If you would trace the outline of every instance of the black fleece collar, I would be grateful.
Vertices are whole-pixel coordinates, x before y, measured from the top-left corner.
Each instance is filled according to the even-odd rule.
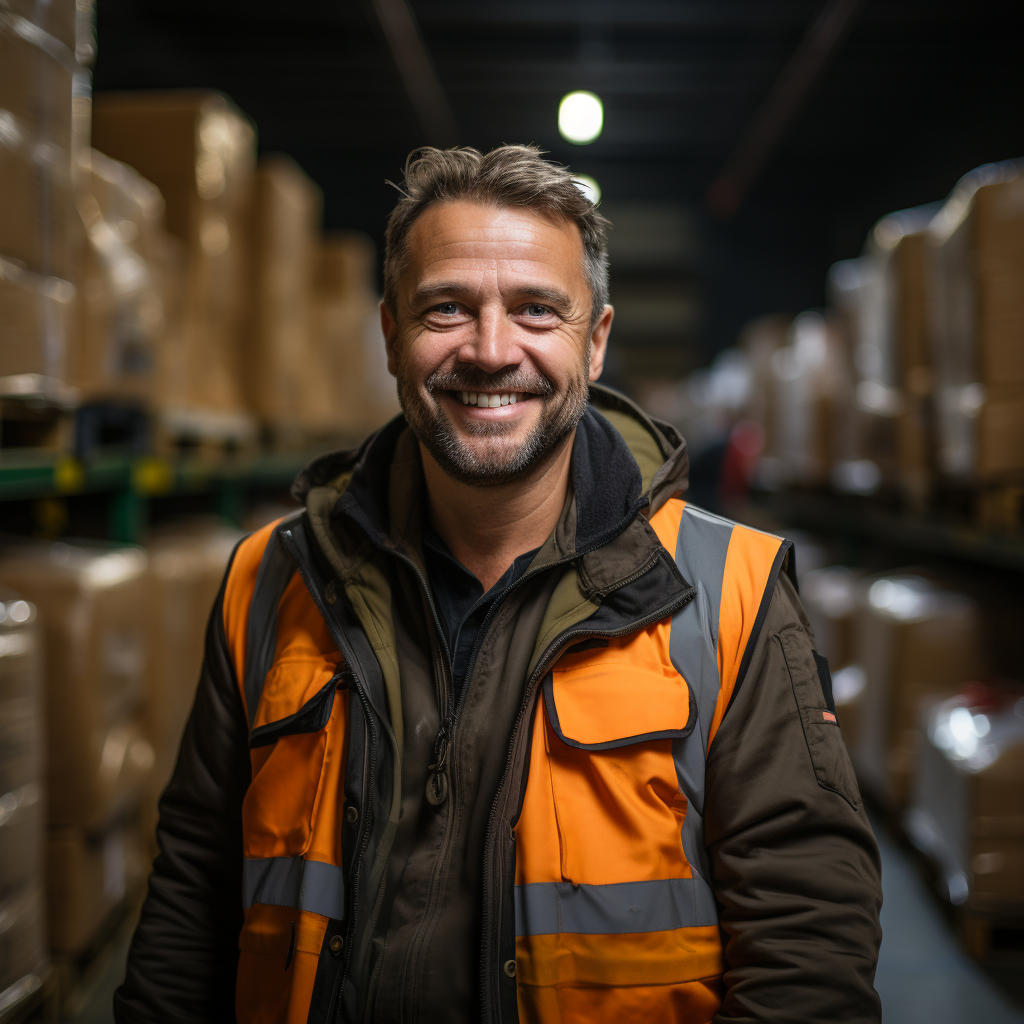
[[[619,535],[647,504],[647,498],[641,495],[642,479],[639,467],[625,442],[609,421],[593,405],[589,405],[575,433],[570,470],[577,513],[575,543],[576,553],[595,550]],[[398,439],[407,427],[404,416],[398,416],[370,439],[361,451],[349,484],[332,511],[332,519],[347,517],[356,523],[376,545],[393,548],[397,541],[391,535],[388,513],[390,469]]]

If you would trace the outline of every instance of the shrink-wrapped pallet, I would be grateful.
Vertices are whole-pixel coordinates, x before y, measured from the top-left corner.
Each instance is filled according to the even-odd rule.
[[[44,748],[42,655],[37,610],[19,594],[0,585],[0,1007],[7,1007],[39,987],[47,966],[42,893],[45,816],[44,803]]]
[[[159,189],[164,199],[167,230],[185,245],[180,320],[183,371],[165,383],[157,397],[161,408],[239,413],[243,408],[241,373],[243,361],[251,356],[243,344],[246,313],[248,258],[248,223],[255,156],[255,134],[251,123],[220,94],[205,92],[107,93],[95,98],[93,114],[93,147],[133,168]]]
[[[854,659],[865,671],[858,742],[851,748],[851,757],[863,787],[885,806],[895,810],[904,807],[911,791],[918,720],[923,704],[955,694],[970,679],[977,678],[984,669],[978,608],[968,595],[946,590],[922,576],[896,573],[873,579],[864,587],[855,617]]]

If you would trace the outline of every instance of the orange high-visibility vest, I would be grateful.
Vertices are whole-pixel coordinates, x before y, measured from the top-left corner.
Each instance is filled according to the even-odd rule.
[[[707,752],[742,675],[789,543],[672,498],[649,521],[695,593],[675,614],[621,637],[571,646],[554,662],[539,691],[521,811],[515,825],[515,960],[497,963],[507,978],[515,977],[520,1020],[543,1023],[653,1021],[704,1024],[718,1012],[722,1001],[723,947],[703,834],[704,768]],[[351,875],[370,833],[354,779],[365,785],[366,744],[386,741],[353,728],[352,700],[373,704],[373,694],[349,684],[348,661],[372,664],[372,651],[358,628],[339,628],[342,601],[333,583],[314,580],[295,558],[295,533],[286,522],[269,525],[241,544],[223,594],[225,631],[250,728],[252,781],[243,803],[243,904],[236,1009],[241,1024],[334,1020],[350,960],[366,954],[357,925],[367,917],[366,902],[353,909],[361,882]]]

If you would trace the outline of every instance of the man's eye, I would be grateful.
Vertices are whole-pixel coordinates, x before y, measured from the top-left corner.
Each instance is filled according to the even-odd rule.
[[[459,305],[453,302],[447,302],[441,304],[437,307],[437,311],[444,316],[455,315],[459,312]]]
[[[546,307],[538,304],[529,304],[526,308],[527,315],[531,317],[542,317],[547,315],[549,311]]]

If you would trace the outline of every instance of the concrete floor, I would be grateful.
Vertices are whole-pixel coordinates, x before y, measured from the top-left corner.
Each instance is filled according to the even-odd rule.
[[[874,821],[882,857],[884,901],[882,913],[883,938],[875,984],[881,997],[885,1024],[1024,1024],[1024,949],[993,953],[981,967],[962,952],[956,937],[907,853]],[[130,933],[125,929],[116,937],[108,969],[96,982],[78,1014],[64,1024],[112,1024],[111,1002],[114,990],[121,982]]]

